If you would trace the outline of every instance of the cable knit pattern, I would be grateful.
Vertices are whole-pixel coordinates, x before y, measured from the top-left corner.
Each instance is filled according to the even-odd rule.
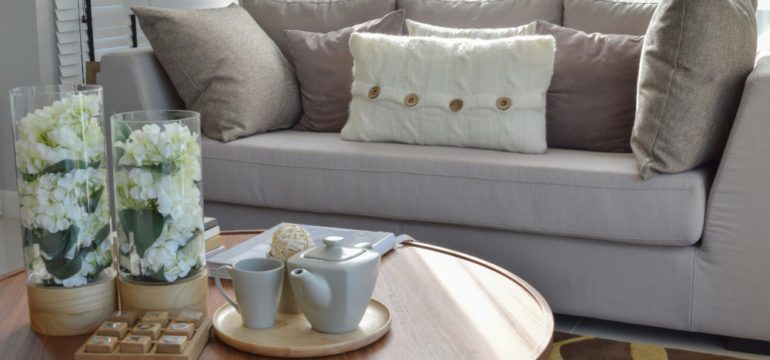
[[[423,23],[407,19],[406,24],[409,36],[433,36],[445,38],[460,38],[483,39],[497,39],[505,37],[527,35],[536,35],[536,23],[534,22],[521,26],[509,28],[468,29],[461,29],[437,26]]]
[[[492,40],[396,36],[368,33],[353,33],[350,44],[354,62],[350,117],[341,134],[344,140],[394,142],[417,144],[483,148],[528,153],[542,153],[546,151],[545,96],[550,83],[553,70],[555,43],[553,36],[522,36]],[[406,99],[414,100],[414,105]]]

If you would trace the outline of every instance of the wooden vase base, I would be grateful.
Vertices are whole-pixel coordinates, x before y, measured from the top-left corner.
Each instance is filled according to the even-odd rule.
[[[115,270],[109,268],[104,271],[99,279],[85,286],[72,288],[46,287],[27,284],[27,291],[30,314],[30,322],[32,330],[40,335],[59,336],[68,336],[88,334],[94,332],[106,317],[117,308],[115,280],[117,276]]]
[[[142,283],[118,277],[118,288],[121,306],[121,310],[130,311],[162,311],[177,312],[187,310],[201,312],[207,316],[208,279],[207,272],[205,269],[198,274],[190,278],[174,283]]]

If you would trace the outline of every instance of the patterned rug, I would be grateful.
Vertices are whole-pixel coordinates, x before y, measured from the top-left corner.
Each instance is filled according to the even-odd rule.
[[[555,332],[550,360],[582,360],[586,359],[595,360],[736,360],[736,358],[674,349],[669,349],[654,345],[638,343],[631,343]]]

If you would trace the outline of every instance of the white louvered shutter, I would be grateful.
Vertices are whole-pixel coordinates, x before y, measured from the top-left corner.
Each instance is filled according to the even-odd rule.
[[[59,82],[63,84],[81,83],[83,79],[83,64],[87,57],[85,41],[86,41],[85,28],[81,26],[80,10],[78,4],[78,0],[55,0],[56,33],[58,57]]]
[[[127,49],[133,47],[132,36],[130,7],[135,6],[147,6],[171,8],[197,9],[223,7],[238,1],[232,0],[91,0],[91,11],[93,30],[94,60],[98,62],[105,53]],[[55,0],[56,8],[56,27],[60,80],[61,84],[79,83],[84,81],[84,64],[89,61],[88,37],[86,24],[81,23],[81,16],[85,14],[85,0]],[[149,43],[137,23],[137,47],[149,47]]]
[[[130,15],[130,7],[135,6],[146,6],[166,8],[187,9],[201,9],[225,7],[233,3],[239,3],[239,0],[125,0],[126,8]],[[137,21],[137,43],[138,47],[148,47],[150,46],[149,42],[141,30],[141,28]]]
[[[95,61],[100,61],[102,55],[108,52],[127,49],[132,47],[131,30],[131,26],[128,8],[125,4],[126,0],[92,0],[91,4],[92,8],[91,12],[92,16],[94,45],[95,53]]]

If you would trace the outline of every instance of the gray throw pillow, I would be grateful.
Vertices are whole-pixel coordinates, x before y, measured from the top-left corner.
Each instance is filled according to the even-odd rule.
[[[396,9],[396,0],[241,0],[241,4],[252,16],[279,47],[284,55],[288,57],[284,30],[299,30],[324,33],[351,26],[381,17]]]
[[[300,112],[300,104],[297,86],[289,65],[276,46],[246,11],[235,4],[225,8],[204,10],[177,10],[143,7],[132,8],[157,57],[188,109],[201,113],[202,130],[208,137],[228,142],[244,136],[290,127],[296,122]]]
[[[641,178],[648,179],[659,173],[674,173],[687,171],[717,158],[723,149],[738,107],[746,77],[753,69],[757,45],[757,27],[752,0],[662,0],[654,14],[644,42],[640,69],[637,110],[631,145],[640,167]]]
[[[548,91],[547,106],[547,138],[549,147],[608,152],[630,152],[630,139],[635,117],[637,78],[643,40],[642,36],[591,34],[541,21],[536,21],[536,33],[540,35],[552,35],[556,40],[556,51],[553,77]]]
[[[350,90],[353,79],[353,59],[350,51],[349,40],[352,32],[368,32],[401,35],[403,31],[405,18],[404,11],[400,10],[391,13],[382,18],[327,33],[306,32],[299,30],[287,30],[286,35],[289,55],[292,60],[300,87],[303,114],[295,129],[300,130],[322,132],[339,132],[345,124],[349,113],[348,108],[352,97]]]

